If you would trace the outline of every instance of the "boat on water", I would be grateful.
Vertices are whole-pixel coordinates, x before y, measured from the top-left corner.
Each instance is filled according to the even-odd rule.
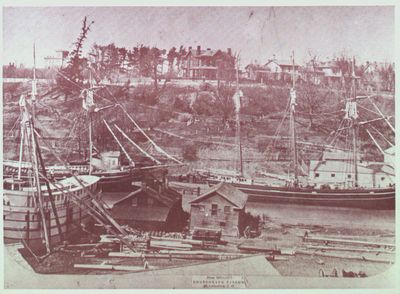
[[[236,171],[197,170],[191,175],[191,179],[211,184],[222,182],[229,182],[249,195],[249,201],[273,203],[281,203],[353,208],[391,210],[395,209],[395,188],[394,181],[381,185],[367,186],[360,184],[360,157],[358,153],[356,136],[358,127],[369,122],[358,122],[357,100],[361,98],[356,96],[355,88],[354,59],[353,61],[353,73],[352,96],[346,99],[345,121],[346,125],[345,129],[349,130],[352,136],[352,149],[349,153],[350,169],[344,174],[342,183],[326,181],[325,185],[315,179],[320,175],[316,173],[307,179],[307,183],[301,183],[299,168],[296,137],[295,111],[296,103],[295,77],[292,76],[293,83],[289,97],[290,142],[292,169],[292,174],[290,178],[280,175],[264,174],[268,177],[268,181],[261,179],[253,179],[244,176],[243,172],[242,155],[240,139],[239,107],[237,107],[236,116],[238,121],[237,130],[239,137],[239,149],[240,169]],[[235,96],[239,96],[239,90],[237,85]],[[388,121],[384,117],[378,119]],[[292,60],[294,68],[294,56]],[[335,177],[333,172],[330,176]],[[310,173],[315,172],[310,169]],[[293,67],[293,76],[295,71]]]

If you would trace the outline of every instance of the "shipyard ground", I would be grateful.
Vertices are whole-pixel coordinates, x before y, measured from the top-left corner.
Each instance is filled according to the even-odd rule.
[[[96,289],[105,288],[117,289],[132,288],[161,288],[174,289],[193,288],[192,280],[193,276],[234,275],[244,276],[246,279],[245,288],[252,288],[369,288],[385,288],[385,293],[395,293],[396,282],[396,269],[392,267],[382,273],[362,279],[309,277],[301,278],[294,276],[281,277],[275,269],[265,262],[264,256],[260,255],[215,263],[211,263],[181,267],[177,267],[161,270],[151,271],[144,271],[136,273],[128,273],[117,275],[109,273],[102,275],[77,274],[71,275],[60,274],[46,275],[36,273],[19,253],[18,246],[9,245],[4,248],[5,258],[4,287],[8,289],[13,289],[78,288],[82,289],[87,288]],[[301,265],[305,269],[309,261],[305,260]]]
[[[48,275],[44,276],[38,273],[51,274],[62,284],[53,284],[53,287],[111,288],[128,287],[159,287],[159,285],[140,281],[144,277],[149,281],[159,274],[164,279],[166,274],[175,276],[160,287],[190,288],[188,268],[192,269],[191,274],[211,274],[210,269],[221,268],[215,274],[244,274],[251,279],[257,277],[257,271],[263,271],[262,275],[275,277],[267,282],[263,279],[256,280],[247,287],[278,287],[282,285],[286,287],[299,286],[299,283],[279,284],[282,276],[294,281],[295,277],[311,278],[310,287],[322,279],[325,286],[338,287],[344,281],[356,287],[366,287],[371,284],[377,287],[391,287],[395,266],[391,263],[395,261],[394,251],[386,250],[382,252],[350,252],[311,249],[315,244],[304,242],[303,237],[306,231],[310,236],[336,238],[393,244],[395,243],[394,230],[394,212],[369,211],[341,209],[336,210],[314,207],[299,207],[253,203],[248,203],[248,212],[264,214],[264,223],[261,236],[251,239],[232,237],[223,237],[229,244],[213,250],[229,252],[253,253],[254,260],[247,257],[225,261],[216,261],[181,259],[165,259],[149,258],[150,270],[141,270],[136,273],[128,273],[121,271],[108,271],[80,269],[73,268],[73,264],[78,263],[100,264],[105,263],[133,266],[141,266],[140,260],[115,258],[82,257],[79,253],[59,252],[49,256],[40,265],[31,257],[24,259],[16,246],[6,246],[5,271],[6,284],[9,288],[30,287],[14,283],[17,277],[15,272],[19,267],[25,275],[53,279]],[[265,257],[270,254],[237,249],[238,245],[255,248],[278,249],[282,251],[279,260],[267,261]],[[368,278],[342,279],[342,270],[355,273],[364,272]],[[321,278],[321,269],[325,275],[331,275],[333,268],[337,270],[339,278]],[[186,274],[181,282],[176,278],[175,273]],[[244,270],[232,271],[232,262]],[[70,286],[64,283],[62,277],[72,280]],[[136,277],[131,283],[126,282],[128,276]],[[338,257],[324,256],[324,254],[338,255]],[[93,284],[89,284],[85,279],[93,280]],[[326,217],[318,217],[322,212]],[[107,283],[108,279],[114,282]]]

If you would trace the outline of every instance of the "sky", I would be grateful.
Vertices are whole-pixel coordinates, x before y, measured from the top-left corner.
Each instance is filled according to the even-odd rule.
[[[94,43],[105,45],[111,43],[128,48],[141,44],[167,49],[182,46],[195,48],[198,44],[203,48],[221,49],[232,48],[233,53],[240,53],[240,64],[242,68],[251,62],[265,63],[273,55],[281,59],[289,59],[293,49],[297,63],[303,63],[313,55],[322,60],[344,54],[355,57],[358,62],[370,61],[393,62],[395,54],[395,35],[394,8],[390,6],[368,6],[272,7],[88,7],[3,7],[3,65],[13,61],[18,65],[22,63],[28,67],[33,65],[32,46],[35,41],[36,49],[37,67],[43,67],[45,56],[54,56],[56,49],[71,50],[80,32],[81,23],[84,16],[88,16],[89,20],[95,21],[85,43],[84,52],[87,52]]]

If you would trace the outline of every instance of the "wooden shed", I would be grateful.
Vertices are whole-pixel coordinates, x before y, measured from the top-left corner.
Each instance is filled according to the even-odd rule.
[[[158,183],[150,185],[146,182],[143,182],[141,187],[122,198],[113,205],[111,212],[115,219],[121,224],[126,224],[134,228],[151,231],[152,230],[169,232],[172,231],[181,231],[185,225],[185,215],[182,206],[182,196],[177,192],[164,184]]]
[[[223,235],[237,236],[239,233],[239,229],[244,219],[245,208],[248,196],[243,192],[239,190],[230,184],[222,182],[190,202],[190,230],[200,227],[202,228],[221,229]]]

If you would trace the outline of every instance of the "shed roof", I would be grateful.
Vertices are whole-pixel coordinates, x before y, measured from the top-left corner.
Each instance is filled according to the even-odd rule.
[[[212,189],[204,193],[198,197],[188,203],[198,203],[204,200],[209,197],[214,193],[218,194],[237,207],[241,209],[244,208],[248,198],[247,194],[241,191],[230,184],[222,182],[213,187]]]
[[[112,213],[116,219],[121,220],[147,221],[165,222],[167,218],[171,208],[165,207],[143,207],[121,206],[113,206]]]
[[[176,201],[177,201],[182,197],[179,193],[174,190],[170,188],[165,189],[164,191],[160,193],[154,189],[148,186],[145,188],[141,187],[141,188],[135,191],[130,193],[124,197],[120,199],[114,203],[114,208],[119,203],[127,199],[132,197],[136,197],[140,196],[149,197],[159,201],[168,207],[172,207]]]

